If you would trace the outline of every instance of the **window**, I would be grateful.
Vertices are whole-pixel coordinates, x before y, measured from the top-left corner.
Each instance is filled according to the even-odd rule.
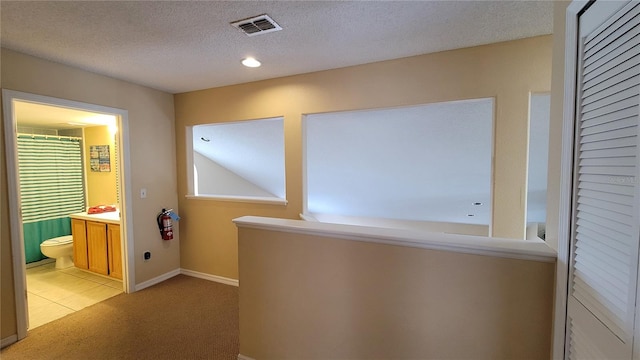
[[[285,175],[283,117],[227,123],[198,125],[187,131],[188,141],[192,146],[192,151],[188,151],[188,163],[192,169],[189,184],[189,197],[280,203],[285,203]]]
[[[487,236],[490,222],[492,138],[493,130],[493,98],[439,103],[410,107],[306,115],[305,119],[306,181],[306,196],[305,215],[322,221],[329,214],[334,221],[337,217],[379,218],[418,222],[435,222],[482,225]]]

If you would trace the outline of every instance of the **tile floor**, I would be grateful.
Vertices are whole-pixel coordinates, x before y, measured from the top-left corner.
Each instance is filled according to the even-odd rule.
[[[100,302],[123,292],[122,287],[122,282],[71,267],[66,269],[55,269],[55,262],[45,264],[26,269],[29,318],[29,329],[32,329],[94,304]]]

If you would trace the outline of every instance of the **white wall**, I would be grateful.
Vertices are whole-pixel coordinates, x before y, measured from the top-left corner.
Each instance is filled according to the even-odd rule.
[[[345,216],[330,214],[310,213],[304,218],[321,222],[341,224],[376,227],[405,229],[434,232],[471,235],[484,236],[488,236],[489,232],[489,225],[483,225],[456,223],[440,222],[416,221],[365,217]]]
[[[315,114],[305,116],[305,135],[307,211],[315,213],[421,221],[463,223],[487,225],[491,223],[491,197],[494,103],[492,98],[430,103],[417,106]]]
[[[549,144],[550,106],[550,94],[532,94],[530,102],[528,172],[527,193],[527,223],[545,223],[546,217],[548,164]]]
[[[199,153],[194,151],[193,161],[197,172],[197,195],[223,195],[246,196],[273,197],[276,196],[243,178]]]
[[[283,117],[246,120],[229,122],[224,124],[206,124],[193,127],[192,145],[194,150],[214,162],[263,190],[268,192],[270,197],[285,198],[285,171],[284,148]],[[233,192],[233,189],[226,190],[219,186],[219,193]],[[252,196],[251,194],[236,193],[232,195]]]

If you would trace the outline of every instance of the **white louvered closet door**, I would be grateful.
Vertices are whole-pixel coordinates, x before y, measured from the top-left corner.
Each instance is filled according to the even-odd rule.
[[[638,162],[639,140],[638,131],[640,99],[640,2],[634,1],[604,11],[598,1],[581,16],[580,27],[578,65],[578,88],[576,114],[576,131],[573,212],[567,324],[567,357],[571,359],[632,359],[638,271],[639,219]]]

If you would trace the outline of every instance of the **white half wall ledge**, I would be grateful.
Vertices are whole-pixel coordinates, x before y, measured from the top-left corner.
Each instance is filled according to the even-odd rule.
[[[515,259],[545,262],[555,262],[558,254],[542,240],[521,240],[465,235],[448,234],[411,230],[337,224],[252,216],[244,216],[233,220],[238,228],[258,229],[336,238],[348,240],[418,248]]]
[[[283,205],[287,205],[288,201],[285,199],[273,197],[263,197],[243,196],[221,195],[185,195],[185,198],[189,199],[198,200],[223,201],[228,202],[260,203],[262,204]]]

